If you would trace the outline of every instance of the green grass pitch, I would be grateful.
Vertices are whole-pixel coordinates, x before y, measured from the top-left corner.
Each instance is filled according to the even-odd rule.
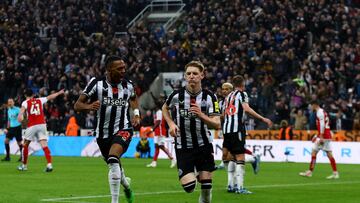
[[[305,178],[298,176],[299,172],[308,168],[308,164],[288,163],[261,163],[261,169],[259,175],[254,175],[250,165],[246,166],[245,186],[255,194],[247,195],[230,194],[226,192],[227,175],[224,170],[218,170],[214,172],[213,185],[213,203],[229,203],[242,202],[275,203],[316,202],[327,203],[331,202],[342,203],[360,203],[360,165],[337,165],[340,173],[340,180],[326,180],[325,177],[331,174],[331,168],[329,164],[317,164],[312,178]],[[0,203],[32,203],[51,202],[96,203],[110,202],[107,174],[107,167],[101,158],[53,157],[54,169],[52,173],[44,173],[45,163],[45,157],[30,156],[29,160],[28,171],[21,172],[16,169],[19,163],[14,155],[11,162],[0,162]],[[157,168],[148,168],[144,166],[152,160],[149,159],[121,159],[126,171],[126,175],[132,178],[132,189],[135,191],[135,203],[198,203],[199,185],[193,194],[186,194],[178,182],[177,170],[169,168],[170,160],[159,160]],[[126,202],[121,189],[121,197],[120,202]]]

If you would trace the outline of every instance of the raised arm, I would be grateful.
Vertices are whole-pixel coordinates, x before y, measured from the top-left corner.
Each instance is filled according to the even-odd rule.
[[[59,96],[60,95],[64,94],[64,89],[61,90],[55,93],[51,94],[45,98],[47,98],[47,100],[52,100]]]

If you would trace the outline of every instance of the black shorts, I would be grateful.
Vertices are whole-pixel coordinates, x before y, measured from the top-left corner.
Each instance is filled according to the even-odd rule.
[[[8,138],[10,140],[14,138],[15,137],[17,142],[21,142],[22,140],[22,127],[20,126],[16,127],[12,127],[8,129],[8,133],[6,134],[6,138]]]
[[[97,143],[101,152],[102,156],[103,156],[105,161],[107,161],[109,154],[110,149],[113,144],[120,144],[123,148],[123,152],[124,154],[127,150],[132,138],[133,134],[133,130],[121,130],[114,134],[115,135],[108,137],[110,138],[99,138],[97,139]]]
[[[178,172],[179,179],[180,179],[187,174],[190,173],[194,172],[195,167],[198,172],[201,171],[207,171],[211,172],[215,170],[215,164],[213,152],[213,148],[212,144],[209,145],[200,147],[196,149],[182,150],[178,149],[177,148],[176,153]]]
[[[232,155],[240,154],[244,154],[245,152],[245,148],[246,140],[245,142],[246,132],[244,131],[236,133],[230,133],[224,134],[223,148],[225,148],[229,150]]]

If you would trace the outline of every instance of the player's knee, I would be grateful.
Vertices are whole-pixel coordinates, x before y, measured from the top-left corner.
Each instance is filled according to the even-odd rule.
[[[188,193],[189,193],[193,192],[196,186],[196,181],[195,180],[188,183],[182,185],[184,190]]]
[[[201,185],[201,189],[211,189],[212,187],[212,180],[210,179],[204,179],[200,181]]]

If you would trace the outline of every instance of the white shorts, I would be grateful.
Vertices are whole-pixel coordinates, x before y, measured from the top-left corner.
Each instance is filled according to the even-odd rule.
[[[319,150],[328,151],[326,152],[331,152],[332,150],[331,144],[331,140],[324,140],[323,144],[320,144],[319,140],[317,140],[314,142],[313,149],[314,151],[318,152]]]
[[[32,141],[47,140],[48,140],[48,138],[46,124],[38,124],[40,125],[35,125],[30,127],[26,129],[24,137],[24,139]]]
[[[154,136],[154,143],[159,145],[160,146],[164,146],[165,144],[165,137],[163,136]]]

